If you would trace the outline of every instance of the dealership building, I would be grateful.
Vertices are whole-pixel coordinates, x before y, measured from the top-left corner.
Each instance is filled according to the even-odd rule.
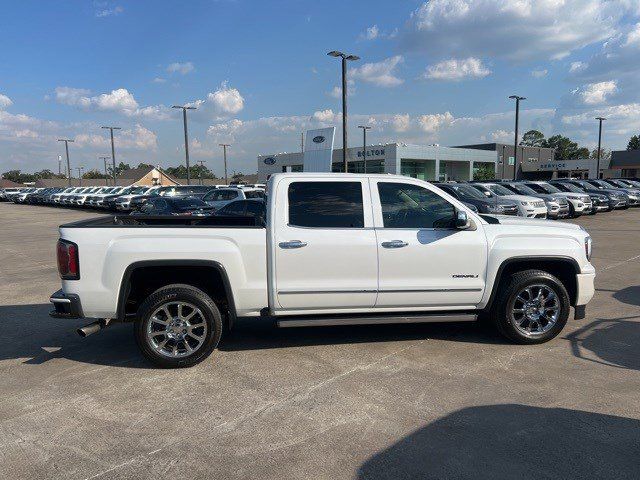
[[[410,145],[402,143],[386,143],[388,144],[370,145],[366,147],[366,158],[362,147],[347,148],[348,171],[356,173],[364,173],[366,160],[366,173],[384,173],[404,175],[424,180],[470,180],[479,169],[489,170],[493,176],[496,169],[497,153],[478,149],[444,147],[436,145]],[[294,153],[284,153],[258,156],[258,181],[265,182],[271,174],[284,172],[303,172],[304,156],[303,151]],[[343,171],[342,164],[342,149],[334,149],[332,153],[332,171],[337,172]]]

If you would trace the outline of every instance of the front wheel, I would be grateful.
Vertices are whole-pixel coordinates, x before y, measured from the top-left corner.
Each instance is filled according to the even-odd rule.
[[[148,297],[138,309],[138,318],[134,325],[134,334],[136,341],[144,356],[157,366],[164,368],[176,368],[193,366],[208,357],[217,346],[220,340],[222,331],[222,318],[219,310],[211,298],[201,290],[189,285],[176,284],[160,288]]]
[[[526,344],[537,344],[546,342],[557,336],[565,326],[569,315],[570,305],[568,293],[562,283],[554,276],[547,272],[536,270],[526,270],[514,274],[504,280],[492,309],[491,316],[498,330],[506,337],[515,343]]]

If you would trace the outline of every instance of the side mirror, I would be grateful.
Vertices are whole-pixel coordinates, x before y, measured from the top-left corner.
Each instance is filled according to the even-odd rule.
[[[470,227],[471,223],[466,212],[461,210],[456,210],[456,218],[455,225],[456,229],[463,230],[467,229]]]

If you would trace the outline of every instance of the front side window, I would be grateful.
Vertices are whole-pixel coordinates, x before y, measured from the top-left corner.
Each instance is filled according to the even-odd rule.
[[[435,193],[425,188],[415,185],[400,183],[393,183],[379,182],[378,189],[382,211],[384,228],[415,228],[419,229],[430,228],[453,228],[455,224],[455,209],[453,205]]]
[[[288,192],[289,208],[289,224],[293,226],[323,228],[364,228],[364,217],[362,187],[361,182],[317,182],[294,182],[290,184]]]

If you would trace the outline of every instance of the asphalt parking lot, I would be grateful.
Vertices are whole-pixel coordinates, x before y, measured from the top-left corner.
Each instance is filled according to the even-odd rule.
[[[279,330],[258,321],[242,322],[210,358],[193,369],[155,370],[137,352],[130,325],[118,325],[83,340],[73,330],[87,322],[49,319],[48,296],[59,287],[54,252],[58,224],[97,215],[90,212],[0,203],[0,265],[2,346],[0,350],[0,478],[110,479],[115,478],[312,478],[316,479],[481,478],[639,478],[640,470],[640,209],[575,219],[593,235],[597,293],[582,321],[571,320],[562,335],[549,343],[531,347],[508,345],[488,327],[473,324],[413,325]]]

